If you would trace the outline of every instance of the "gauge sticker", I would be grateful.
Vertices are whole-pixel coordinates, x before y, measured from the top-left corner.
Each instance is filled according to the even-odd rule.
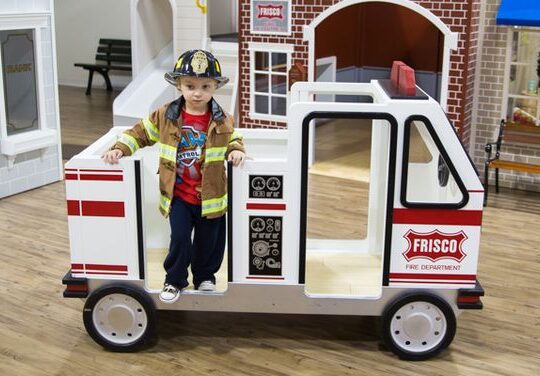
[[[249,274],[261,276],[282,276],[282,227],[283,217],[257,216],[249,216]]]
[[[249,198],[272,199],[283,199],[283,176],[281,175],[267,176],[269,175],[249,175]]]

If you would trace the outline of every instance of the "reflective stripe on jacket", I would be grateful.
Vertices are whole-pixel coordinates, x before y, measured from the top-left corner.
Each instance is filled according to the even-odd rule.
[[[111,149],[119,149],[127,156],[132,155],[140,148],[152,145],[159,141],[159,149],[160,157],[159,161],[160,199],[159,210],[166,217],[168,216],[173,195],[176,176],[176,168],[177,148],[181,135],[181,128],[182,124],[181,111],[184,101],[183,96],[176,100],[159,108],[148,117],[136,123],[134,127],[122,133]],[[201,204],[202,216],[209,218],[216,218],[224,215],[227,209],[227,182],[224,162],[232,150],[244,151],[242,137],[238,131],[234,130],[234,122],[231,116],[225,113],[213,98],[209,104],[211,111],[211,119],[207,133],[205,147],[205,157],[202,168],[201,195]]]

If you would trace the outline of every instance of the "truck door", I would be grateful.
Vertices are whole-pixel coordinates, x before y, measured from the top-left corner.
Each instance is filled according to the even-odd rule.
[[[476,280],[476,273],[482,213],[483,190],[473,166],[462,147],[450,124],[440,111],[429,116],[412,115],[404,121],[403,154],[402,162],[397,169],[401,171],[400,178],[399,195],[396,199],[393,212],[392,253],[387,255],[389,262],[388,278],[385,277],[384,284],[395,287],[455,287],[474,287]]]
[[[390,250],[391,228],[392,199],[394,195],[397,135],[397,122],[386,105],[370,103],[313,103],[301,101],[290,106],[289,123],[289,197],[297,197],[298,207],[290,210],[290,216],[298,215],[299,230],[295,239],[299,250],[298,261],[298,282],[305,285],[306,293],[310,295],[375,297],[381,294],[384,254]],[[317,124],[315,163],[310,167],[308,157],[310,125]],[[356,87],[363,89],[347,94],[374,96],[369,90],[370,85]],[[341,94],[336,87],[333,83],[331,92]],[[317,84],[312,87],[324,88],[324,84]]]

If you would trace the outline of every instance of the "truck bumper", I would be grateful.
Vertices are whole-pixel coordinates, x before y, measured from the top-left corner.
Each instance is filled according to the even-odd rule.
[[[65,275],[62,280],[62,284],[67,286],[63,293],[63,298],[86,298],[88,295],[88,283],[87,278],[77,278],[73,277],[71,273],[71,268]]]
[[[483,305],[480,299],[481,296],[484,296],[484,290],[481,285],[478,279],[474,288],[470,289],[459,289],[458,294],[457,304],[459,309],[482,309]]]

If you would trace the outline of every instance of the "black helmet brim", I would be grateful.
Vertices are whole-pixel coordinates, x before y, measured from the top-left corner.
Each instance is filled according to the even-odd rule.
[[[226,77],[213,77],[199,76],[193,75],[183,74],[176,72],[167,72],[164,76],[165,80],[172,85],[176,87],[177,85],[176,79],[179,77],[191,77],[210,78],[217,81],[218,83],[217,87],[218,89],[222,87],[228,83],[230,78]]]

